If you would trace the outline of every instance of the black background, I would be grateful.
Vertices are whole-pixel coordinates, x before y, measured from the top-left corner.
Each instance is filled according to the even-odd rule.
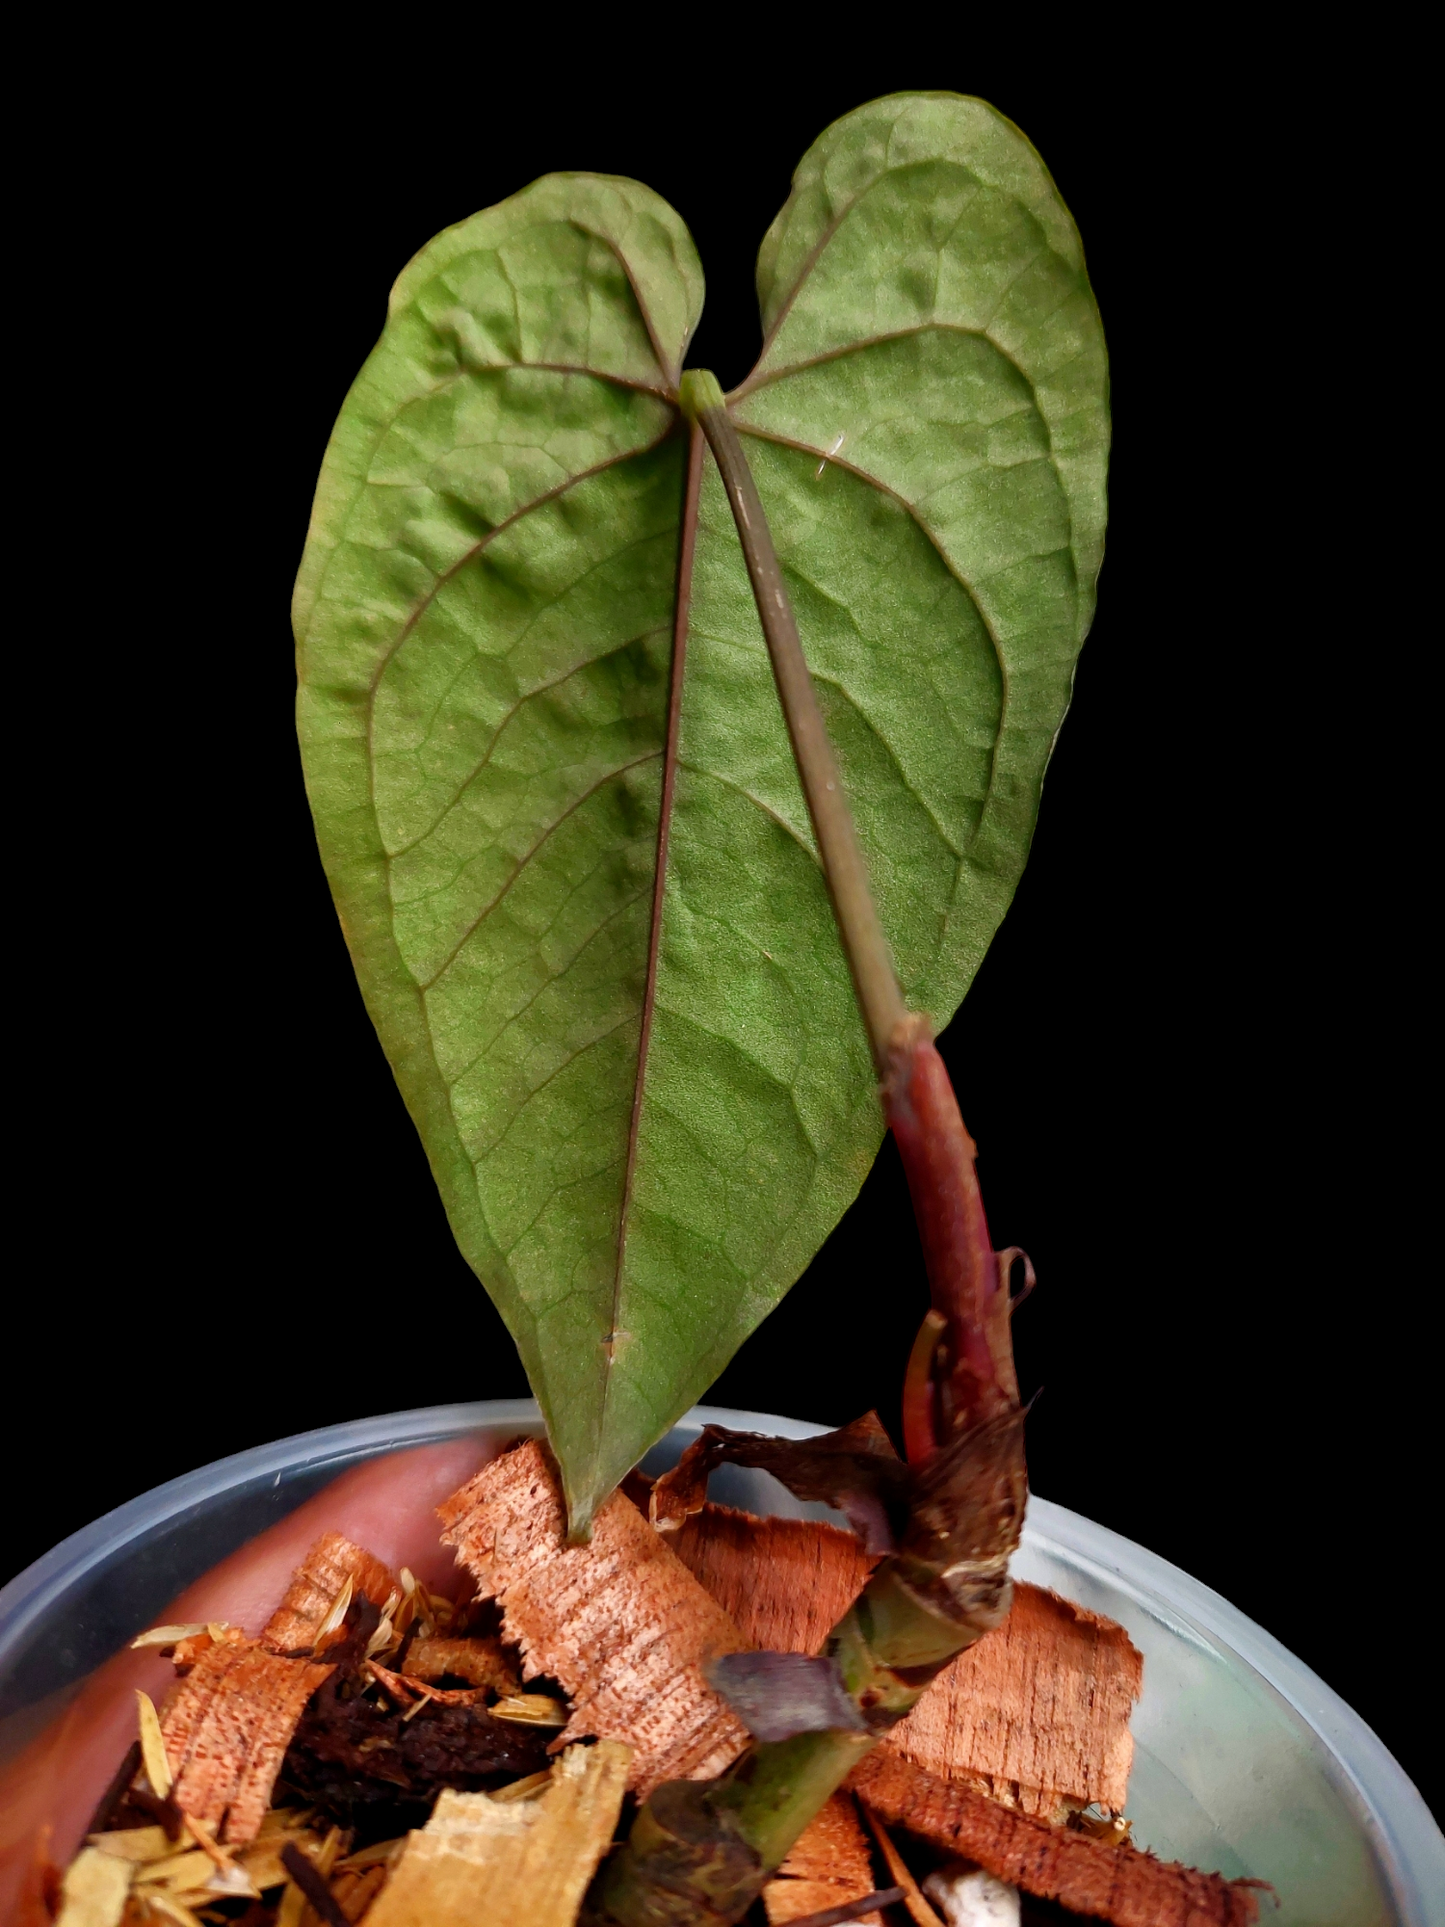
[[[390,280],[433,232],[558,167],[637,175],[672,201],[694,231],[709,281],[693,362],[736,382],[758,348],[752,258],[804,148],[832,118],[880,92],[925,85],[981,94],[1018,121],[1045,157],[1082,230],[1113,356],[1112,524],[1097,619],[1048,781],[1029,872],[944,1048],[976,1139],[995,1240],[1028,1248],[1041,1285],[1016,1325],[1036,1490],[1143,1543],[1219,1590],[1309,1662],[1415,1767],[1418,1646],[1391,1623],[1432,1529],[1414,1418],[1429,1372],[1411,1209],[1420,1178],[1387,1072],[1399,1064],[1401,931],[1389,898],[1400,680],[1386,699],[1379,637],[1361,617],[1350,526],[1370,483],[1337,455],[1331,423],[1360,407],[1359,383],[1319,334],[1321,303],[1335,287],[1312,133],[1288,116],[1305,81],[1283,65],[1241,80],[1207,40],[1125,45],[944,30],[821,62],[816,50],[676,60],[642,82],[626,49],[585,46],[555,81],[460,25],[432,84],[339,54],[306,70],[251,43],[190,90],[153,85],[116,115],[43,279],[34,383],[80,431],[60,466],[61,565],[38,634],[56,669],[39,733],[36,783],[35,818],[81,831],[39,837],[41,928],[24,1001],[44,1044],[26,1131],[40,1176],[20,1213],[37,1227],[10,1326],[11,1568],[108,1508],[179,1472],[258,1442],[356,1415],[526,1391],[510,1340],[460,1257],[355,987],[314,848],[294,744],[288,600],[316,472],[337,407],[380,327]],[[799,1284],[718,1381],[715,1402],[833,1422],[876,1404],[888,1420],[926,1293],[898,1166],[887,1146],[860,1199]]]

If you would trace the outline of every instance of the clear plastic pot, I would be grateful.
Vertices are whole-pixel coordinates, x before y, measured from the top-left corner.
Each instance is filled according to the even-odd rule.
[[[1132,1723],[1137,1742],[1128,1809],[1136,1841],[1170,1859],[1270,1881],[1279,1894],[1278,1927],[1441,1927],[1445,1922],[1445,1842],[1413,1785],[1371,1731],[1321,1680],[1219,1596],[1140,1547],[1045,1500],[1033,1498],[1015,1573],[1122,1622],[1145,1657],[1144,1693]],[[530,1400],[433,1408],[326,1428],[243,1453],[177,1479],[112,1512],[59,1545],[0,1592],[0,1766],[60,1712],[87,1675],[202,1573],[349,1468],[395,1450],[483,1432],[506,1438],[542,1428]],[[661,1471],[707,1421],[801,1438],[823,1428],[770,1416],[698,1406],[649,1456],[644,1469]],[[712,1497],[765,1514],[829,1516],[823,1508],[802,1506],[766,1474],[725,1467],[712,1481]]]

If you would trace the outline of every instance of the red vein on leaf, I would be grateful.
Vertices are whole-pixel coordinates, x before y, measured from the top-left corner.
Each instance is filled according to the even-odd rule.
[[[809,251],[766,333],[759,359],[759,364],[765,358],[784,323],[804,283],[861,195],[857,195],[826,226],[822,234]],[[735,399],[731,393],[727,399]]]
[[[583,377],[670,403],[676,400],[671,389],[584,364],[515,359],[495,362],[466,362],[412,399],[418,402],[426,402],[461,380],[534,372]],[[405,404],[387,419],[386,428],[390,430],[409,404]]]
[[[887,161],[873,178],[851,196],[846,205],[834,215],[804,259],[789,290],[765,335],[758,366],[765,359],[790,312],[804,284],[845,221],[870,194],[893,173],[909,164],[902,162]],[[750,375],[738,390],[729,395],[729,401],[734,400],[752,384],[754,377]]]
[[[402,626],[383,653],[369,680],[368,705],[374,712],[374,699],[383,674],[442,589],[464,568],[519,521],[602,472],[657,449],[674,429],[671,421],[648,442],[625,449],[565,478],[562,482],[522,504],[489,529],[458,558],[441,571],[408,614]],[[370,720],[368,724],[369,757],[374,762]]]
[[[606,772],[577,796],[561,813],[548,823],[542,834],[517,860],[503,885],[470,923],[437,969],[424,981],[414,979],[420,992],[430,991],[457,959],[470,939],[511,889],[549,840],[575,813],[613,781],[657,756],[655,748]]]
[[[657,979],[671,818],[679,757],[680,720],[704,444],[703,432],[695,423],[691,431],[679,552],[672,663],[647,967],[619,1222],[612,1309],[606,1352],[608,1370],[604,1383],[604,1414],[620,1311],[621,1290]]]
[[[1048,433],[1049,424],[1039,401],[1037,385],[1016,357],[1003,347],[987,329],[932,318],[902,329],[862,336],[770,370],[760,372],[760,365],[727,396],[730,409],[765,388],[800,373],[830,364],[860,352],[929,334],[953,335],[985,342],[1019,377],[1029,389],[1029,404]]]
[[[520,362],[506,365],[506,371],[535,371],[587,377],[635,392],[651,396],[669,403],[675,402],[675,394],[671,388],[643,382],[612,372],[579,364],[552,362]],[[492,365],[483,365],[470,372],[482,374],[494,372]],[[661,372],[666,376],[668,371],[664,368]]]
[[[630,288],[660,372],[666,382],[672,385],[667,394],[667,399],[672,399],[682,360],[687,348],[687,338],[683,341],[676,364],[664,353],[651,312],[631,263],[618,241],[583,219],[573,216],[571,222],[579,231],[598,241],[611,252],[621,268]]]
[[[988,637],[997,659],[1007,699],[1009,677],[1001,646],[972,579],[963,573],[944,545],[943,537],[929,525],[919,505],[867,469],[835,452],[774,430],[739,420],[734,424],[738,433],[794,450],[848,473],[897,503],[932,547],[947,572],[964,591]],[[1066,552],[1060,549],[1042,553],[1049,554]]]
[[[491,760],[500,743],[503,733],[529,703],[554,691],[573,678],[634,648],[662,630],[660,624],[626,639],[598,655],[587,657],[571,665],[550,680],[537,683],[523,692],[497,722],[486,751],[426,828],[395,849],[386,853],[385,860],[388,869],[434,833]],[[447,685],[444,700],[449,700],[456,683],[473,665],[469,663]],[[430,743],[436,718],[441,708],[440,701],[429,720],[426,742]]]
[[[1001,747],[1010,726],[1009,716],[1012,694],[1011,674],[999,639],[972,579],[965,575],[945,547],[942,537],[929,525],[918,506],[872,473],[813,444],[741,421],[735,423],[738,433],[814,456],[849,473],[897,502],[935,551],[948,574],[960,585],[970,602],[994,652],[1001,680],[1001,700],[998,725],[990,755],[989,781],[978,821],[960,858],[960,865],[979,837],[993,800]],[[1073,558],[1072,539],[1066,552]]]
[[[526,1017],[540,999],[552,990],[561,976],[572,967],[589,946],[603,936],[619,918],[626,915],[644,893],[639,891],[626,899],[589,931],[560,968],[542,982],[532,996],[508,1015],[472,1058],[460,1066],[451,1081],[453,1087],[471,1073],[513,1026]],[[524,1099],[516,1114],[518,1115],[529,1099]],[[553,926],[549,926],[545,934],[549,934]]]

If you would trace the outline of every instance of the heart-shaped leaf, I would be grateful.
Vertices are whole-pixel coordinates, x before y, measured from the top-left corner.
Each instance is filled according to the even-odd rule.
[[[720,486],[674,406],[681,363],[701,306],[701,274],[686,228],[658,197],[629,180],[555,175],[437,237],[397,281],[385,333],[346,401],[326,458],[296,595],[301,739],[320,845],[365,997],[425,1145],[461,1246],[514,1332],[562,1464],[573,1529],[706,1386],[799,1273],[857,1191],[882,1135],[868,1049],[837,940],[741,555]],[[873,103],[834,125],[808,154],[759,258],[766,350],[731,404],[767,510],[906,994],[944,1023],[968,986],[1019,877],[1092,601],[1102,542],[1107,427],[1105,350],[1076,231],[1034,150],[994,109],[953,95],[909,95]]]

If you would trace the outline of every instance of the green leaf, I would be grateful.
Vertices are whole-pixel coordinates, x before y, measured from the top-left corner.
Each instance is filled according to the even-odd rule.
[[[860,1187],[882,1135],[872,1076],[731,519],[711,465],[702,472],[676,734],[668,723],[688,441],[673,399],[702,292],[696,255],[677,215],[636,182],[575,175],[550,177],[431,242],[396,283],[385,333],[346,401],[327,456],[296,596],[302,747],[321,849],[366,999],[428,1153],[460,1244],[514,1332],[563,1469],[574,1528],[712,1379],[803,1268]],[[732,403],[769,517],[907,996],[944,1023],[967,988],[1020,875],[1092,600],[1102,541],[1107,423],[1103,341],[1074,226],[1028,142],[987,105],[946,94],[876,102],[836,123],[809,152],[759,258],[766,351]],[[665,767],[673,793],[659,837]]]

